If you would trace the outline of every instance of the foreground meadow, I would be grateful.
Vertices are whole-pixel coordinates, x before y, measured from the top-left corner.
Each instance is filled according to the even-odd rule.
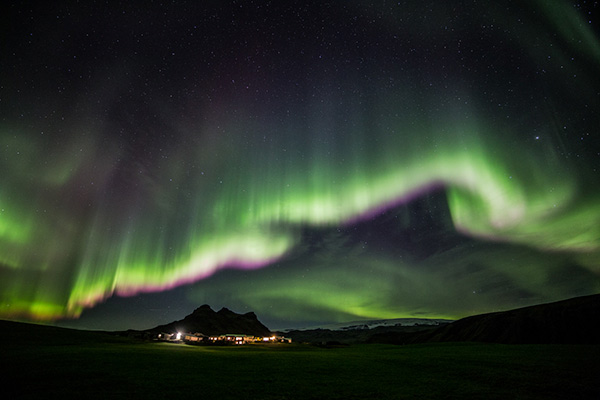
[[[3,342],[0,348],[2,357],[3,392],[13,398],[156,399],[160,398],[197,399],[406,399],[442,398],[533,399],[600,398],[600,346],[552,345],[509,345],[454,343],[402,346],[367,344],[344,347],[324,348],[307,345],[250,345],[235,347],[210,347],[163,343],[141,342],[94,333],[62,333],[47,333],[46,338],[21,336]]]

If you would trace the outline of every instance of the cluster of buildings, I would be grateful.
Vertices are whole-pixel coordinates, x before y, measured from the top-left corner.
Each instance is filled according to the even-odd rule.
[[[291,343],[292,339],[280,335],[264,336],[265,337],[242,334],[228,334],[208,336],[201,333],[178,333],[161,333],[157,335],[156,339],[160,341],[173,342],[180,342],[192,344],[217,344],[226,345],[230,344],[239,345],[254,343]]]

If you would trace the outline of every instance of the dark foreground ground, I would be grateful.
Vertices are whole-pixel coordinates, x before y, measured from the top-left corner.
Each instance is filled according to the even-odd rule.
[[[140,342],[99,333],[66,330],[42,327],[31,330],[11,323],[2,323],[0,327],[6,329],[0,347],[3,398],[16,398],[149,399],[421,399],[427,398],[546,399],[600,399],[600,345],[514,345],[457,343],[409,345],[405,346],[370,344],[328,348],[305,345],[250,345],[235,347],[204,347],[162,343]]]

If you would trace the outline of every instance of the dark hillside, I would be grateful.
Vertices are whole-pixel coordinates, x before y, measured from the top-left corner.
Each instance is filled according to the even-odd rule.
[[[436,328],[429,331],[415,334],[389,333],[378,335],[373,335],[369,341],[373,342],[396,343],[453,342],[482,342],[512,344],[600,344],[600,295],[591,295],[557,302],[533,306],[502,312],[498,312],[473,316],[464,318],[442,327]]]
[[[127,341],[127,339],[118,337],[114,332],[94,331],[89,331],[26,323],[4,320],[0,320],[0,328],[4,342],[12,346],[26,345],[27,346],[37,346],[41,345],[48,346],[79,345],[93,343],[110,343]]]

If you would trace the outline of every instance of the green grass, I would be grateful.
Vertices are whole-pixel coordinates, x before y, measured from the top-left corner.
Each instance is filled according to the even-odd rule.
[[[335,348],[322,348],[306,345],[251,345],[235,347],[208,347],[158,343],[140,342],[93,333],[85,336],[74,333],[62,334],[54,332],[46,342],[36,334],[37,341],[22,335],[1,345],[3,393],[13,396],[5,398],[57,398],[106,399],[156,398],[183,399],[405,399],[443,398],[532,399],[600,398],[600,346],[536,345],[504,345],[455,343],[401,346],[369,344]]]

